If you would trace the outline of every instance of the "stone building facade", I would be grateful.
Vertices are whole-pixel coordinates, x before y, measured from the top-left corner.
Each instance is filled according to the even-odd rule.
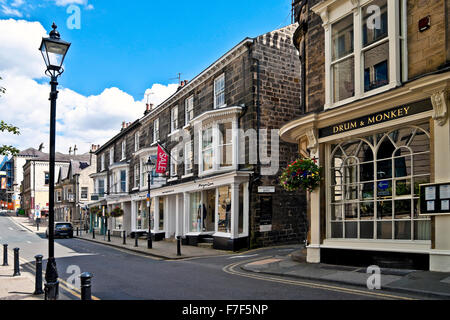
[[[443,183],[442,191],[449,181],[450,130],[448,116],[450,76],[449,17],[449,1],[409,0],[301,0],[294,3],[298,27],[293,40],[300,53],[305,79],[303,86],[304,115],[285,124],[279,133],[283,141],[298,142],[300,152],[315,157],[323,168],[323,180],[320,187],[308,195],[308,261],[312,263],[322,262],[367,265],[373,264],[443,271],[449,271],[450,261],[449,216],[444,212],[448,198],[439,203],[423,194],[426,185]],[[428,213],[435,205],[442,209]]]
[[[305,195],[301,193],[288,193],[279,186],[279,168],[298,157],[297,146],[291,143],[279,142],[278,131],[282,123],[301,115],[300,96],[300,65],[297,52],[292,44],[292,39],[296,26],[291,25],[254,38],[246,38],[189,82],[184,81],[172,96],[155,108],[148,106],[145,115],[103,146],[97,151],[98,171],[92,177],[96,179],[107,179],[108,165],[101,166],[102,160],[108,162],[110,149],[115,145],[114,155],[118,156],[122,139],[127,139],[127,147],[134,146],[135,136],[139,137],[137,147],[125,156],[123,167],[127,174],[126,193],[118,195],[118,202],[126,201],[124,208],[123,225],[126,230],[134,235],[148,232],[149,222],[155,239],[183,237],[185,244],[196,245],[202,242],[211,243],[214,248],[236,250],[243,248],[285,243],[303,243],[306,233],[305,217],[306,203]],[[147,206],[147,170],[145,165],[149,157],[156,161],[159,145],[170,155],[167,173],[163,175],[152,172],[150,215]],[[108,206],[110,196],[106,194],[103,205]]]

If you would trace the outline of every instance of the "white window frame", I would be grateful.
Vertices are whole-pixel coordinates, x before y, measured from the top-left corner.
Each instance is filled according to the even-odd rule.
[[[140,188],[140,165],[138,164],[137,163],[134,167],[134,188]]]
[[[188,125],[190,121],[194,118],[194,95],[191,96],[185,100],[185,125]],[[189,116],[190,113],[192,113],[192,117]]]
[[[170,165],[170,176],[173,178],[177,177],[178,166],[177,159],[178,161],[177,153],[178,149],[177,148],[173,148],[170,153],[171,154]]]
[[[125,160],[126,158],[126,140],[123,140],[121,144],[121,161]]]
[[[114,147],[112,147],[109,152],[109,165],[113,165],[114,163]]]
[[[362,8],[369,4],[374,0],[364,0],[356,1],[348,0],[340,2],[338,6],[333,1],[333,7],[329,6],[325,3],[320,3],[311,8],[315,13],[321,16],[325,33],[325,110],[341,106],[352,102],[361,99],[376,95],[401,85],[401,81],[405,81],[408,79],[407,66],[407,47],[406,0],[387,0],[388,12],[388,39],[381,40],[376,42],[389,41],[389,62],[388,66],[389,84],[364,93],[364,67],[362,41]],[[332,33],[331,29],[333,24],[346,17],[349,13],[353,14],[354,44],[355,71],[354,80],[355,95],[353,97],[336,102],[333,101],[332,70]],[[398,19],[401,13],[402,22]],[[403,25],[400,30],[400,23]]]
[[[80,192],[80,199],[85,200],[87,200],[89,197],[89,188],[87,187],[81,187]],[[86,189],[86,197],[83,197],[83,189]]]
[[[104,171],[105,169],[105,161],[106,161],[105,157],[105,153],[104,152],[101,156],[101,171]]]
[[[171,128],[171,133],[175,132],[178,128],[178,106],[172,108],[170,114],[171,114],[170,118]]]
[[[136,153],[139,149],[139,147],[140,133],[138,132],[136,132],[134,138],[134,150]]]
[[[154,120],[153,125],[153,143],[157,143],[155,142],[159,141],[159,118],[158,118]]]
[[[238,166],[238,162],[239,142],[237,131],[237,119],[226,119],[214,123],[199,130],[199,151],[198,155],[199,171],[199,176],[206,175],[219,171],[237,170]],[[230,166],[221,167],[220,154],[220,148],[223,144],[220,144],[220,135],[219,124],[229,123],[227,122],[232,122],[232,165]],[[213,168],[208,170],[204,170],[203,155],[203,132],[210,128],[212,128],[213,141],[212,145],[213,155]]]
[[[223,74],[217,77],[214,81],[214,109],[217,109],[226,107],[225,94],[225,87],[226,89],[225,80],[225,73],[223,73]],[[217,91],[217,83],[223,80],[224,83],[223,88],[221,91]],[[218,105],[217,103],[217,99],[219,95],[223,95],[223,103],[222,105]]]
[[[190,141],[186,143],[185,142],[184,157],[185,162],[184,160],[185,175],[188,175],[192,173],[193,169],[193,151],[192,142]]]

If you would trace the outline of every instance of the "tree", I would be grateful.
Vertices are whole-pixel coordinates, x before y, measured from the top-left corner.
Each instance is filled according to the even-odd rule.
[[[0,86],[0,94],[5,94],[6,93],[6,89],[5,88]],[[2,80],[1,76],[0,79],[1,80]]]
[[[4,131],[11,133],[15,135],[20,135],[20,133],[19,128],[12,125],[5,123],[2,119],[0,122],[0,132],[6,132]],[[0,146],[0,155],[5,156],[13,155],[12,156],[19,154],[19,150],[13,146],[3,145],[4,146]],[[0,94],[4,94],[7,90],[5,88],[0,86]],[[2,79],[0,76],[0,80]]]

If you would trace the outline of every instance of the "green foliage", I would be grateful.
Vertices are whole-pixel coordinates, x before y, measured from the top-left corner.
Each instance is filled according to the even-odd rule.
[[[0,132],[6,132],[4,131],[11,133],[15,135],[20,135],[20,133],[19,128],[16,127],[8,124],[3,121],[0,121]],[[10,156],[8,155],[14,156],[18,154],[19,150],[16,148],[12,146],[2,145],[4,146],[0,146],[0,156]],[[6,89],[5,88],[0,86],[0,96],[6,93]],[[0,80],[2,79],[0,76]]]
[[[295,191],[299,189],[302,189],[306,191],[313,191],[319,184],[321,179],[320,168],[316,163],[316,160],[308,158],[300,158],[290,164],[282,173],[280,177],[280,184],[285,190],[290,191]]]
[[[117,218],[123,216],[124,212],[120,207],[115,207],[113,211],[111,213],[111,217]]]
[[[4,131],[11,133],[15,135],[20,135],[20,133],[19,128],[8,124],[3,121],[0,121],[0,132],[6,132]],[[0,146],[0,155],[9,156],[9,155],[14,156],[18,154],[19,150],[13,146],[3,145],[4,146]]]

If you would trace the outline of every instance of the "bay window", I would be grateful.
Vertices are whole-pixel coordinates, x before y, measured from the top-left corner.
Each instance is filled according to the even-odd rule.
[[[354,55],[354,40],[353,15],[346,16],[347,17],[332,25],[332,59],[331,66],[333,83],[333,98],[335,102],[343,100],[354,96],[355,81],[354,76],[354,64],[355,60]]]
[[[418,126],[408,126],[388,132],[364,137],[340,143],[331,147],[331,152],[329,196],[329,234],[330,238],[386,240],[407,240],[414,241],[431,239],[431,224],[430,217],[419,216],[419,185],[430,182],[431,162],[429,134],[429,123]]]
[[[193,151],[192,153],[192,144],[191,142],[187,142],[185,145],[184,155],[185,159],[184,163],[185,167],[185,175],[192,173]]]
[[[209,129],[204,130],[202,134],[202,152],[201,156],[202,156],[203,171],[213,170],[213,129],[211,128],[207,128]]]
[[[134,168],[134,186],[135,188],[139,188],[140,186],[140,169],[138,164],[136,164]]]
[[[202,173],[215,170],[229,169],[236,165],[234,158],[235,154],[237,154],[237,143],[233,143],[233,130],[234,128],[232,120],[227,122],[219,123],[215,123],[201,131],[200,171]]]
[[[127,174],[126,170],[121,170],[120,173],[120,192],[123,193],[127,192]]]

